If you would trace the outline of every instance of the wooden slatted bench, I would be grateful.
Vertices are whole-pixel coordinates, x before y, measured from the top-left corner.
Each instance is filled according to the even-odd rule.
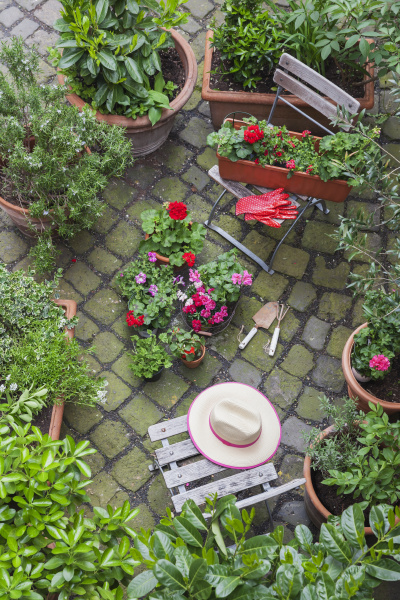
[[[148,432],[152,442],[161,441],[163,447],[155,451],[155,464],[148,467],[150,471],[160,470],[163,474],[166,485],[171,492],[174,507],[177,512],[181,512],[183,504],[187,499],[191,498],[199,505],[203,504],[208,495],[217,493],[221,497],[261,485],[265,491],[239,501],[236,504],[239,509],[265,500],[269,512],[271,525],[272,519],[267,500],[278,495],[296,488],[305,483],[305,478],[295,479],[278,487],[271,487],[269,482],[278,478],[274,465],[270,463],[251,469],[237,471],[234,475],[189,489],[185,485],[196,482],[205,478],[229,470],[204,458],[189,464],[179,466],[178,462],[191,458],[200,454],[190,439],[173,444],[169,444],[169,438],[175,435],[187,432],[187,415],[150,426]],[[208,517],[207,513],[203,516]]]

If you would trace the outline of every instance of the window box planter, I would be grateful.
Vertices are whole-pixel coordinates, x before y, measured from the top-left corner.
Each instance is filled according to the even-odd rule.
[[[362,329],[366,327],[369,323],[364,323],[353,332],[347,341],[343,350],[342,357],[342,370],[347,383],[349,396],[354,399],[357,399],[357,404],[360,409],[365,412],[369,411],[368,402],[372,402],[375,405],[379,403],[385,412],[389,415],[396,413],[400,411],[400,403],[390,402],[379,399],[365,390],[356,379],[352,371],[351,362],[351,358],[354,342],[354,336]]]
[[[227,115],[232,112],[248,112],[260,120],[268,118],[275,97],[275,93],[269,93],[221,91],[210,88],[210,73],[212,66],[212,58],[213,50],[210,41],[214,33],[210,30],[206,34],[204,69],[202,89],[202,98],[209,102],[212,122],[215,129],[219,129]],[[287,129],[302,130],[306,127],[311,130],[313,134],[320,134],[322,130],[279,100],[273,116],[273,125],[286,125]],[[328,119],[302,100],[292,95],[288,95],[287,99],[298,108],[328,128],[332,128]],[[360,104],[360,109],[372,109],[374,105],[374,81],[366,84],[364,98],[355,98]],[[367,68],[368,74],[367,79],[374,76],[374,67],[370,64]]]
[[[161,118],[153,127],[147,115],[134,119],[119,115],[103,114],[96,112],[96,118],[100,121],[105,121],[111,125],[117,125],[126,128],[126,134],[132,144],[132,155],[137,156],[144,156],[157,150],[166,140],[171,130],[178,112],[188,101],[192,95],[197,78],[197,64],[195,56],[190,46],[182,36],[175,30],[170,30],[176,49],[180,57],[185,74],[185,83],[183,88],[176,98],[171,102],[171,109],[163,109]],[[75,94],[66,95],[66,99],[81,111],[86,102]],[[64,84],[64,76],[58,71],[57,76],[60,84]]]
[[[220,156],[217,150],[218,163],[220,176],[225,179],[242,182],[269,188],[276,189],[282,187],[288,192],[293,192],[299,195],[304,195],[335,202],[344,202],[352,189],[345,180],[333,179],[325,182],[318,176],[296,171],[289,180],[287,177],[289,169],[284,168],[272,165],[268,165],[264,167],[247,160],[239,160],[234,162],[225,157]],[[246,124],[241,121],[235,121],[235,128],[239,129],[242,126]],[[301,139],[301,134],[291,130],[290,135]],[[315,137],[316,146],[321,138]]]

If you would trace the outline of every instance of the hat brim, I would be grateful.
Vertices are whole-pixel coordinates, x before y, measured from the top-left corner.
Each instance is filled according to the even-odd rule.
[[[281,424],[276,411],[271,402],[258,390],[246,384],[235,382],[224,382],[203,390],[195,399],[189,409],[187,418],[188,432],[193,443],[200,453],[212,462],[224,467],[235,469],[245,469],[257,467],[271,459],[278,449],[281,438]],[[210,428],[209,417],[214,405],[224,398],[245,400],[247,405],[260,413],[262,422],[262,428],[261,435],[255,443],[245,448],[239,448],[225,444],[216,437]]]

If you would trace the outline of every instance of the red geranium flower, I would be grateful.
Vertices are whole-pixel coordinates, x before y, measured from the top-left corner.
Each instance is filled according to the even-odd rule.
[[[183,220],[186,218],[187,214],[187,208],[185,204],[181,202],[171,202],[168,207],[167,209],[169,213],[170,218],[176,220]]]
[[[302,135],[303,138],[307,137],[306,136],[311,134],[311,131],[307,130],[304,130],[301,135]]]
[[[186,350],[184,351],[186,355],[187,354],[195,354],[195,350],[193,346],[189,349],[191,350],[186,351]]]
[[[274,154],[278,157],[281,157],[282,156],[282,152],[278,151]]]
[[[309,165],[306,170],[306,173],[309,174],[310,174],[313,169],[313,166],[311,165]]]
[[[259,164],[259,160],[257,157],[254,162],[257,166]]]
[[[262,139],[264,136],[264,131],[260,129],[258,125],[250,125],[244,132],[244,140],[251,144],[253,144],[258,141]]]
[[[194,319],[193,321],[192,319],[192,328],[193,328],[195,332],[197,332],[201,330],[201,321],[199,320]]]
[[[144,315],[142,315],[137,318],[134,317],[134,314],[132,310],[129,310],[126,316],[126,321],[129,327],[130,326],[136,327],[141,326],[142,326],[144,322]]]
[[[196,258],[194,254],[190,252],[189,252],[182,254],[182,257],[187,263],[189,267],[192,267],[195,263],[195,258]]]
[[[289,169],[295,169],[296,165],[294,160],[292,159],[290,160],[286,163],[286,168]]]

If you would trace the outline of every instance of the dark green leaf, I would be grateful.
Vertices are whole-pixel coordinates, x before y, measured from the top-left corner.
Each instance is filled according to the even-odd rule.
[[[154,589],[158,582],[152,571],[146,570],[141,573],[134,578],[128,586],[127,590],[130,597],[137,598],[141,598],[146,596]]]

